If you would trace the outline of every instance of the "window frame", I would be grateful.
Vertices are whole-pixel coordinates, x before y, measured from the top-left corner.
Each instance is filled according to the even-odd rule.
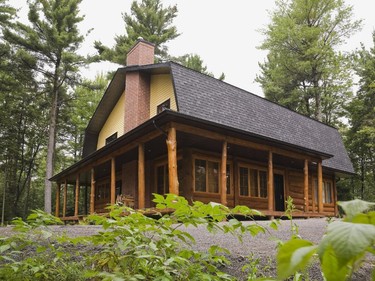
[[[203,154],[193,154],[192,160],[192,164],[193,186],[193,191],[194,193],[205,194],[212,194],[216,195],[221,194],[222,187],[221,184],[221,162],[220,158]],[[201,160],[206,161],[206,170],[205,174],[206,178],[206,186],[205,191],[196,190],[196,183],[195,166],[196,160]],[[208,161],[218,163],[218,192],[209,192],[209,185],[207,169]],[[229,196],[233,195],[233,165],[232,161],[227,160],[227,164],[226,171],[228,172],[228,165],[229,167],[229,188],[228,185],[228,180],[226,180],[227,186],[227,191],[226,195]],[[228,173],[227,175],[228,178]]]
[[[334,198],[333,185],[333,181],[329,179],[324,179],[323,177],[322,184],[322,196],[323,204],[334,204],[335,200]],[[315,176],[313,179],[314,187],[314,189],[313,194],[315,202],[318,203],[318,180]],[[326,193],[327,184],[329,184],[329,186],[330,192]],[[327,202],[328,196],[329,193],[331,201],[329,202]]]
[[[170,98],[166,100],[158,105],[157,104],[157,108],[156,113],[158,114],[162,112],[167,109],[170,109],[170,103],[171,105],[170,99]]]
[[[105,145],[107,145],[111,143],[117,139],[118,137],[118,132],[116,132],[106,138],[105,141]]]
[[[168,181],[168,171],[169,173],[168,166],[168,160],[166,159],[161,159],[163,160],[156,161],[153,166],[154,174],[154,192],[158,193],[158,168],[160,167],[164,167],[164,177],[165,177],[163,182],[164,186],[163,188],[164,192],[163,194],[165,194],[169,193],[169,185],[165,185]],[[177,170],[179,170],[179,167],[182,167],[182,157],[178,155],[177,160]],[[179,195],[183,196],[183,189],[181,189],[181,179],[178,174],[179,188]],[[179,171],[183,171],[182,169]]]
[[[268,199],[268,172],[266,167],[258,166],[244,163],[240,163],[239,162],[237,171],[238,179],[238,189],[239,197],[246,198]],[[247,194],[249,195],[242,195],[241,192],[241,168],[243,169],[247,169]],[[252,192],[251,184],[252,178],[251,173],[252,169],[254,171],[255,169],[257,176],[257,196],[253,196],[251,190]],[[266,193],[266,197],[262,197],[261,194],[262,194],[261,189],[261,179],[260,172],[264,172],[266,175],[266,179],[265,183],[266,183],[265,189]]]

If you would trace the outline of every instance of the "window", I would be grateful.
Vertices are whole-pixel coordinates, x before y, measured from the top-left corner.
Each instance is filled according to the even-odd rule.
[[[323,199],[323,203],[328,203],[326,204],[333,203],[332,188],[332,183],[331,181],[323,180],[323,191],[322,189],[323,194],[322,195]],[[318,202],[318,180],[316,179],[314,179],[314,194],[315,202]]]
[[[110,198],[110,183],[108,182],[100,184],[99,183],[96,187],[96,191],[95,193],[96,195],[96,199],[99,200],[106,200]]]
[[[168,167],[168,163],[166,163],[158,166],[156,166],[156,192],[159,194],[165,194],[169,193],[169,178]],[[182,161],[178,159],[177,166],[178,180],[180,184],[179,185],[179,195],[183,195],[183,191],[181,187],[182,173]]]
[[[106,145],[117,139],[117,132],[107,138],[106,139],[105,143]]]
[[[170,99],[167,100],[157,106],[157,114],[158,114],[165,110],[166,109],[170,109]]]
[[[195,165],[194,169],[195,179],[195,191],[198,192],[219,193],[219,162],[199,159],[195,159]]]
[[[240,187],[240,196],[246,196],[262,198],[267,198],[267,172],[262,170],[257,169],[248,167],[240,167],[239,170],[240,177],[239,181]]]

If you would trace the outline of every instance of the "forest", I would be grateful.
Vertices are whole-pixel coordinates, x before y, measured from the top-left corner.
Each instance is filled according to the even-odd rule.
[[[191,53],[177,57],[170,55],[167,43],[181,36],[173,22],[178,16],[177,5],[164,6],[161,0],[134,0],[129,11],[123,13],[124,27],[123,34],[115,36],[115,46],[106,46],[99,40],[95,42],[96,55],[80,55],[78,51],[88,35],[80,31],[78,24],[85,20],[80,7],[82,0],[28,0],[28,22],[20,21],[16,10],[8,0],[0,0],[0,186],[2,222],[10,221],[14,217],[26,218],[32,210],[42,209],[50,213],[53,207],[53,188],[49,178],[80,159],[85,129],[108,84],[111,73],[104,73],[91,80],[82,77],[82,68],[99,61],[108,61],[121,65],[128,50],[140,36],[155,44],[157,60],[173,60],[201,72],[213,76],[199,55]],[[337,183],[339,200],[362,199],[375,202],[375,33],[372,34],[373,46],[369,48],[364,47],[350,52],[339,51],[342,45],[361,29],[362,21],[353,17],[353,7],[340,0],[276,0],[276,9],[270,13],[270,24],[260,31],[264,39],[258,48],[267,51],[267,59],[259,64],[261,70],[256,79],[261,86],[266,98],[331,126],[339,128],[356,172],[354,176],[342,179]],[[217,79],[226,79],[223,72]]]

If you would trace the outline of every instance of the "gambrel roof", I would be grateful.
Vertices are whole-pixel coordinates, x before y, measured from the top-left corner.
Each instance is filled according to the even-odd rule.
[[[216,126],[229,129],[245,135],[249,135],[260,140],[266,140],[289,147],[296,148],[312,153],[318,154],[327,159],[323,160],[323,166],[339,172],[350,174],[354,173],[353,167],[343,143],[341,136],[337,129],[302,115],[270,101],[222,81],[190,69],[173,62],[119,68],[105,94],[87,128],[84,149],[84,157],[96,151],[96,140],[102,126],[124,90],[126,72],[137,71],[151,73],[171,73],[178,110],[174,115],[183,118],[190,118]]]
[[[219,80],[187,68],[175,63],[170,64],[175,87],[175,91],[179,112],[187,115],[217,123],[243,131],[257,136],[309,150],[333,156],[323,161],[323,166],[347,173],[354,173],[353,167],[343,143],[341,136],[337,129],[295,112],[261,97]]]

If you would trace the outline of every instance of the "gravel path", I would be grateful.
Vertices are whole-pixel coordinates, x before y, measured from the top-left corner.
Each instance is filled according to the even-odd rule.
[[[290,225],[290,221],[282,221],[277,232],[269,227],[270,221],[260,221],[254,222],[245,220],[242,224],[247,225],[256,223],[267,228],[266,234],[258,234],[255,238],[248,234],[243,237],[243,244],[230,234],[216,233],[209,233],[202,225],[197,228],[191,227],[185,229],[196,239],[196,244],[192,245],[193,249],[202,251],[206,251],[211,245],[215,244],[229,250],[232,254],[227,258],[231,261],[231,265],[221,269],[237,277],[241,280],[246,276],[241,270],[244,265],[248,263],[247,256],[252,256],[252,260],[258,273],[267,276],[275,276],[275,261],[277,240],[287,240],[291,237]],[[300,236],[304,239],[317,243],[321,240],[327,225],[327,220],[321,218],[317,219],[307,219],[293,220],[298,226]],[[50,226],[51,230],[59,234],[66,233],[71,237],[91,235],[101,231],[101,226],[83,225],[77,225],[73,226],[67,225],[65,226]],[[372,256],[354,276],[353,280],[371,280],[371,272],[374,267],[374,259]],[[309,270],[310,280],[323,280],[321,276],[319,268],[317,264],[313,264]],[[12,234],[12,227],[0,227],[0,236],[7,236]]]

